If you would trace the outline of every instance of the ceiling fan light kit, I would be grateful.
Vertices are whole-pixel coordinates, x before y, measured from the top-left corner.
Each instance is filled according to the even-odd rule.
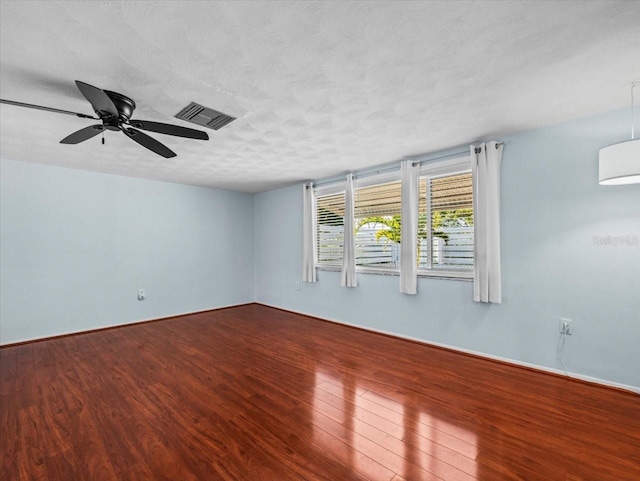
[[[615,144],[602,148],[599,152],[599,183],[602,185],[619,185],[640,183],[640,139],[635,139],[634,120],[634,89],[636,85],[640,85],[640,82],[633,82],[631,88],[631,140]]]
[[[74,132],[60,141],[64,144],[76,144],[87,140],[107,130],[116,131],[121,131],[128,137],[144,147],[166,158],[176,157],[175,153],[163,144],[142,132],[144,130],[169,135],[200,140],[208,140],[209,138],[206,132],[180,126],[151,121],[130,119],[136,107],[135,101],[119,93],[107,90],[102,90],[87,83],[76,80],[76,85],[85,98],[89,101],[97,117],[69,111],[47,107],[0,99],[0,103],[70,115],[102,121],[102,123],[89,126]]]

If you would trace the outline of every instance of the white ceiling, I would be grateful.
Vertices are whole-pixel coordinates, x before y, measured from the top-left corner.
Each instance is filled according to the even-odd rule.
[[[76,79],[130,96],[139,104],[134,117],[191,126],[172,117],[192,100],[239,118],[219,131],[209,130],[210,142],[150,134],[178,153],[174,159],[163,159],[116,132],[107,132],[104,147],[99,136],[79,145],[59,145],[59,140],[93,121],[2,104],[0,108],[0,156],[7,158],[124,175],[252,192],[258,192],[308,179],[317,179],[500,135],[628,106],[630,81],[640,80],[640,1],[615,1],[327,2],[297,1],[275,2],[93,1],[1,1],[0,6],[0,98],[92,114],[90,106],[73,84]]]

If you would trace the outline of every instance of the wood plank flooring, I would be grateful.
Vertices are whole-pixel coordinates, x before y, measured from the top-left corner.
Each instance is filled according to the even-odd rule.
[[[575,481],[640,480],[640,396],[586,384],[355,329],[254,304],[195,315],[1,348],[0,353],[0,479],[8,481],[138,481],[151,480],[192,481],[241,480],[473,481],[478,480]]]

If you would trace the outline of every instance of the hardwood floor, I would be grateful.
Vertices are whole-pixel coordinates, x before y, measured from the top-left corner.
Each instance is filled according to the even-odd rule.
[[[318,480],[408,481],[419,480],[462,481],[485,480],[567,481],[640,480],[640,396],[582,383],[329,323],[256,304],[9,347],[0,348],[1,480],[93,481]]]

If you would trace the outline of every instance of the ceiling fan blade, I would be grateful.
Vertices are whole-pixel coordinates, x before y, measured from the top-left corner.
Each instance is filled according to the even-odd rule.
[[[99,118],[88,115],[65,110],[48,107],[31,104],[14,101],[2,99],[0,99],[0,103],[22,107],[35,109],[70,115],[76,116],[78,117],[99,120]]]
[[[151,137],[136,129],[121,127],[122,130],[127,136],[141,145],[161,156],[168,158],[174,157],[177,155],[164,145]]]
[[[106,93],[102,90],[89,84],[76,80],[75,82],[78,88],[85,97],[91,104],[95,112],[99,115],[105,113],[115,117],[120,116],[117,109],[113,102]]]
[[[60,141],[60,143],[67,144],[77,144],[81,142],[85,141],[101,133],[104,129],[103,125],[97,124],[79,130],[71,134]]]
[[[209,140],[209,137],[207,133],[199,130],[168,124],[144,120],[131,120],[130,123],[133,127],[140,129],[154,132],[169,135],[202,140]]]

